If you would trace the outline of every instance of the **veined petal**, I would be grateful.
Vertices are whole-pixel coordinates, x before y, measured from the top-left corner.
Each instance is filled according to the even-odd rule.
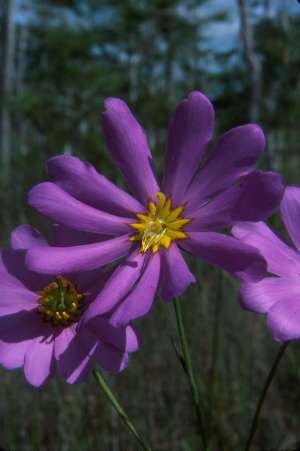
[[[232,237],[213,232],[191,232],[188,239],[181,241],[180,246],[194,255],[202,258],[212,264],[222,268],[238,278],[245,281],[257,281],[262,279],[266,272],[266,265],[265,261],[257,249],[242,242]]]
[[[154,196],[159,190],[159,188],[152,169],[152,159],[146,136],[144,131],[132,114],[125,102],[116,98],[108,98],[105,102],[106,109],[102,115],[103,132],[108,147],[115,162],[123,174],[129,186],[141,202],[145,204],[149,198]]]
[[[51,179],[64,190],[80,201],[97,209],[119,216],[126,216],[130,215],[134,212],[143,210],[142,205],[134,198],[124,191],[119,188],[102,175],[96,171],[94,167],[87,162],[73,156],[61,155],[51,158],[48,162],[48,173]]]
[[[130,291],[140,277],[143,270],[144,269],[145,255],[135,250],[124,262],[117,267],[108,280],[98,296],[89,307],[85,313],[84,318],[84,322],[88,321],[92,318],[103,314],[109,311],[117,305]]]
[[[28,250],[26,258],[26,264],[31,270],[46,274],[64,274],[72,272],[95,269],[99,268],[120,258],[127,254],[132,245],[128,235],[124,235],[120,237],[93,244],[67,247],[41,247]]]
[[[181,252],[175,243],[172,244],[168,251],[161,250],[161,270],[162,274],[161,281],[161,296],[164,301],[169,301],[182,294],[188,287],[191,283],[195,283],[196,279],[190,271],[183,257]]]
[[[256,162],[264,150],[265,144],[265,138],[262,130],[257,124],[249,124],[237,127],[230,130],[221,137],[204,167],[197,174],[183,199],[189,203],[189,208],[197,208],[197,205],[202,204],[203,202],[224,189],[228,188],[242,177],[248,174],[254,169]]]
[[[212,136],[214,121],[214,110],[212,105],[208,98],[199,92],[192,92],[184,101],[179,104],[171,121],[169,129],[167,149],[166,154],[165,167],[164,190],[167,195],[171,196],[176,204],[181,203],[184,194],[194,175],[197,170],[199,163],[208,143]]]
[[[127,233],[129,229],[128,225],[133,219],[120,217],[98,210],[79,201],[53,183],[45,182],[34,187],[30,192],[28,196],[28,200],[29,204],[41,213],[54,221],[77,230],[108,235],[117,235]]]
[[[89,330],[90,330],[98,337],[101,342],[108,344],[113,347],[120,351],[125,352],[134,352],[138,350],[139,346],[139,339],[136,333],[133,328],[129,326],[122,328],[117,328],[110,324],[108,318],[103,316],[98,316],[90,320],[87,326]]]
[[[279,238],[271,229],[268,225],[262,222],[253,223],[251,222],[244,222],[238,224],[232,228],[233,235],[240,240],[252,246],[256,247],[266,260],[268,272],[278,275],[286,275],[299,274],[300,270],[300,255],[296,252]]]
[[[285,302],[289,299],[300,299],[300,282],[298,274],[297,276],[272,277],[268,277],[256,283],[245,283],[241,286],[240,293],[240,303],[245,309],[260,313],[266,313],[278,302]]]
[[[139,280],[131,292],[119,305],[114,312],[110,321],[114,326],[119,327],[127,325],[131,321],[144,316],[148,313],[154,301],[158,286],[160,274],[160,256],[158,253],[151,256],[145,269]]]

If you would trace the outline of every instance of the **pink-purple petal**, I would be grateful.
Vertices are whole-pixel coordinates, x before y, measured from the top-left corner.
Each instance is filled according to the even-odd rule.
[[[160,293],[163,300],[167,302],[182,294],[187,289],[189,285],[196,282],[194,275],[190,271],[181,252],[174,242],[169,249],[161,251],[161,271],[162,273],[160,285]]]
[[[298,251],[300,251],[300,188],[295,186],[287,186],[284,194],[280,209],[281,209],[281,214],[286,228]]]
[[[192,254],[201,258],[212,264],[222,268],[241,280],[248,281],[257,281],[262,279],[266,271],[266,264],[263,258],[255,248],[232,237],[213,232],[191,232],[188,239],[181,241],[180,246]]]
[[[42,337],[38,337],[33,339],[25,354],[24,368],[24,372],[25,376],[29,383],[36,387],[39,387],[45,384],[49,378],[53,375],[55,368],[53,356],[54,346],[54,342],[53,338],[49,339],[46,339]]]
[[[61,332],[55,339],[55,357],[60,375],[70,384],[83,381],[87,376],[91,368],[90,354],[97,345],[97,341],[95,337],[89,343],[89,349],[85,349],[86,343],[82,344],[80,340],[80,336],[76,331],[75,326],[64,328]]]
[[[288,275],[295,274],[300,272],[300,255],[285,243],[272,231],[268,225],[262,222],[258,222],[254,223],[250,222],[244,222],[236,225],[231,229],[234,236],[243,242],[255,247],[256,247],[266,260],[268,272],[278,275]]]
[[[18,368],[23,367],[24,363],[25,355],[27,350],[30,346],[32,342],[31,339],[14,342],[6,342],[1,340],[1,333],[0,335],[0,364],[6,369],[10,370]]]
[[[129,361],[128,353],[123,353],[108,345],[101,342],[95,351],[93,356],[95,360],[99,363],[100,367],[105,370],[112,373],[118,373],[124,370],[128,365],[128,359]]]
[[[232,217],[234,221],[255,221],[264,220],[278,210],[284,191],[284,186],[282,178],[278,173],[271,172],[254,171],[246,179],[241,188],[241,192],[238,200],[232,211]]]
[[[97,298],[93,302],[86,311],[84,320],[87,321],[96,316],[106,313],[118,304],[129,292],[140,277],[144,267],[145,256],[135,250],[126,260],[117,267],[108,280]]]
[[[299,298],[300,294],[300,283],[299,276],[287,276],[283,277],[268,277],[256,283],[245,283],[241,286],[240,293],[240,304],[246,309],[259,313],[267,313],[270,308],[278,302],[282,302],[290,298]]]
[[[109,322],[108,318],[102,316],[98,316],[91,319],[88,324],[88,328],[98,337],[101,342],[108,344],[113,347],[120,351],[125,352],[134,352],[138,350],[139,346],[139,339],[136,333],[132,327],[128,326],[125,328],[116,328],[111,324]]]
[[[165,164],[164,190],[167,195],[171,195],[176,205],[181,202],[185,191],[194,176],[207,145],[212,136],[214,121],[214,110],[212,104],[206,96],[199,92],[192,92],[185,100],[178,105],[170,123]]]
[[[283,300],[278,302],[268,311],[267,318],[269,328],[274,339],[281,341],[288,341],[298,339],[300,338],[300,294],[296,297],[288,297]]]
[[[145,204],[149,198],[155,196],[153,195],[160,190],[153,172],[151,152],[150,152],[147,139],[144,131],[131,112],[126,103],[119,99],[115,98],[108,98],[105,102],[105,110],[102,116],[103,133],[109,150],[115,162],[123,174],[129,186],[140,201]]]
[[[125,235],[120,237],[93,244],[89,244],[85,245],[68,247],[41,247],[28,250],[26,258],[26,264],[31,270],[46,274],[54,274],[54,275],[79,271],[86,271],[96,269],[113,262],[127,254],[132,246],[132,242],[130,241],[128,236]]]
[[[48,173],[51,179],[55,182],[63,189],[80,201],[100,210],[105,211],[118,216],[127,216],[137,212],[143,211],[142,205],[133,197],[119,188],[105,177],[96,171],[92,165],[73,156],[62,155],[51,158],[48,162]]]
[[[110,321],[114,326],[119,327],[125,326],[131,321],[143,317],[149,312],[154,301],[158,286],[160,275],[160,256],[158,253],[151,256],[143,273],[134,287],[127,297],[118,305],[113,314]]]
[[[21,225],[14,229],[11,234],[10,240],[12,249],[26,249],[37,246],[49,246],[46,240],[41,233],[30,225],[24,224],[26,225]]]
[[[56,184],[49,182],[44,182],[34,187],[30,192],[28,196],[28,201],[30,205],[55,222],[62,224],[77,230],[108,235],[117,235],[127,233],[130,229],[128,225],[133,219],[113,215],[99,210],[81,202],[66,192]]]
[[[185,201],[189,202],[190,208],[195,208],[200,203],[221,191],[229,187],[240,179],[239,178],[248,174],[254,169],[256,162],[264,150],[265,144],[265,138],[262,130],[257,124],[248,124],[242,126],[236,127],[225,133],[220,139],[204,167],[197,174],[189,188],[185,196]]]

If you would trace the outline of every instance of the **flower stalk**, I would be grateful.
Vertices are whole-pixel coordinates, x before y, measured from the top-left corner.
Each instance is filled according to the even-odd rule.
[[[184,324],[181,307],[180,301],[177,297],[174,302],[175,313],[177,326],[180,342],[184,366],[191,392],[196,415],[197,417],[198,432],[201,437],[204,451],[207,451],[207,441],[205,432],[204,427],[200,402],[200,397],[198,388],[196,382],[193,368]]]
[[[98,384],[103,391],[105,395],[119,416],[130,432],[134,437],[144,451],[152,451],[152,449],[144,440],[137,431],[127,415],[124,410],[119,403],[104,379],[101,372],[98,370],[94,370],[93,372],[96,380]]]
[[[245,449],[245,451],[249,451],[256,431],[257,430],[258,422],[261,410],[269,388],[276,372],[278,366],[284,354],[289,342],[285,342],[281,347],[278,353],[270,370],[258,402],[252,422],[248,438]]]

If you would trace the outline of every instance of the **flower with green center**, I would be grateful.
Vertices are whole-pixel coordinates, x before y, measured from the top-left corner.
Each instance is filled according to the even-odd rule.
[[[48,277],[28,270],[23,263],[29,248],[50,247],[45,239],[32,227],[24,225],[14,230],[11,237],[12,249],[1,249],[0,257],[0,364],[8,369],[23,368],[25,376],[29,383],[37,387],[43,385],[56,371],[69,383],[79,382],[85,379],[94,364],[98,363],[102,369],[114,373],[119,372],[126,368],[130,353],[138,350],[138,340],[132,327],[116,328],[111,325],[107,317],[95,318],[94,322],[85,323],[84,318],[86,311],[84,307],[93,302],[105,280],[104,274],[100,270]],[[63,227],[56,227],[54,244],[66,242],[66,235]],[[76,234],[68,229],[67,238],[77,239]]]
[[[172,208],[172,203],[171,199],[166,197],[162,192],[159,192],[154,195],[158,202],[153,201],[149,201],[148,206],[148,214],[143,214],[139,213],[135,215],[141,222],[129,224],[133,229],[138,231],[138,233],[130,238],[133,241],[141,241],[140,251],[144,253],[148,251],[151,247],[153,253],[158,252],[161,246],[168,250],[173,241],[187,238],[188,235],[183,231],[183,226],[189,223],[192,220],[181,216],[184,209],[183,205],[182,207]]]
[[[67,274],[71,272],[93,270],[114,263],[116,267],[93,303],[85,311],[85,322],[104,314],[111,314],[110,323],[120,327],[148,313],[158,291],[162,300],[169,301],[182,294],[195,279],[185,262],[183,250],[227,271],[234,276],[246,280],[257,280],[264,275],[266,264],[258,251],[223,233],[225,228],[230,227],[238,221],[258,221],[266,218],[278,209],[284,189],[281,177],[276,173],[255,171],[256,160],[263,154],[265,143],[264,133],[258,125],[251,124],[235,127],[223,135],[206,158],[205,154],[213,134],[214,110],[208,98],[200,92],[192,92],[177,108],[171,120],[168,135],[163,179],[160,184],[156,177],[146,134],[125,103],[121,99],[110,98],[105,101],[105,110],[102,116],[103,134],[112,157],[125,178],[132,194],[127,193],[112,183],[88,163],[73,156],[62,155],[50,159],[48,163],[49,180],[34,187],[29,194],[29,204],[53,221],[90,236],[89,244],[74,243],[70,247],[34,248],[27,253],[27,264],[30,269],[46,274]]]
[[[69,326],[72,322],[77,322],[82,312],[83,305],[81,301],[83,300],[83,294],[78,292],[72,282],[62,276],[57,276],[56,281],[51,283],[38,293],[41,297],[38,301],[39,305],[38,311],[43,314],[46,320],[50,320],[55,325]]]

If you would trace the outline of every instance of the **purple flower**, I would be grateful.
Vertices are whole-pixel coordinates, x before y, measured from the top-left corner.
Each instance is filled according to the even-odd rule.
[[[241,288],[240,303],[246,309],[266,315],[269,328],[272,335],[278,341],[288,341],[300,338],[300,222],[300,188],[289,185],[286,189],[281,205],[281,215],[286,228],[296,248],[291,247],[281,239],[264,222],[236,224],[233,229],[233,234],[242,241],[258,248],[266,260],[269,276],[257,283],[244,283]]]
[[[37,274],[26,269],[24,262],[26,250],[36,246],[49,247],[45,239],[32,227],[25,225],[14,230],[11,239],[12,249],[2,250],[0,256],[0,285],[1,289],[0,306],[0,364],[9,369],[24,367],[25,378],[36,387],[43,385],[54,373],[56,368],[62,377],[69,383],[79,382],[88,375],[94,359],[105,371],[120,372],[128,365],[128,353],[136,351],[138,347],[138,341],[133,329],[129,325],[125,328],[114,328],[105,317],[97,317],[86,326],[83,321],[86,307],[93,299],[103,284],[103,276],[95,271],[52,276]]]
[[[254,171],[256,161],[264,151],[265,139],[262,131],[255,123],[234,128],[223,135],[205,161],[204,155],[212,135],[214,122],[214,111],[209,99],[199,92],[193,92],[177,108],[170,124],[165,161],[165,172],[161,190],[154,174],[151,154],[145,133],[123,100],[108,98],[105,103],[106,109],[102,117],[104,136],[109,150],[135,197],[124,192],[100,174],[89,164],[71,156],[57,156],[48,161],[48,171],[51,181],[35,186],[29,194],[29,204],[54,221],[77,230],[95,234],[94,243],[65,248],[61,247],[35,248],[28,252],[27,263],[30,268],[46,274],[96,269],[115,261],[121,261],[86,314],[88,318],[113,310],[111,323],[119,327],[148,313],[158,290],[163,300],[168,301],[182,293],[195,279],[185,262],[181,250],[186,251],[224,269],[237,277],[247,280],[257,280],[265,269],[265,262],[256,250],[234,238],[215,231],[216,229],[232,226],[236,221],[265,219],[276,209],[282,197],[283,187],[281,177],[275,173]]]

